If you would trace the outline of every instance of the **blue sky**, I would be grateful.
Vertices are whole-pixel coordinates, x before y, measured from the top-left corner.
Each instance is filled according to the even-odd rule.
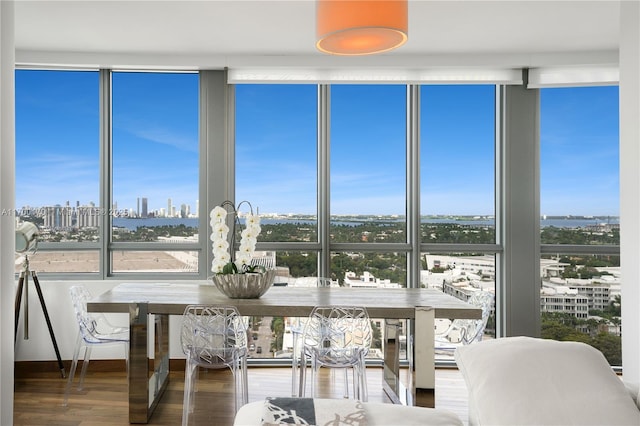
[[[168,197],[177,208],[184,203],[196,208],[198,177],[198,83],[196,74],[116,73],[113,78],[113,195],[119,209],[136,209],[137,198],[147,197],[150,210],[166,208]],[[97,72],[17,71],[16,82],[16,207],[99,202],[99,105]],[[236,132],[237,200],[247,199],[263,213],[316,213],[316,137],[317,91],[314,85],[239,85],[237,89]],[[541,90],[541,213],[551,215],[617,215],[619,207],[618,156],[618,87],[551,89]],[[331,91],[331,205],[333,214],[403,214],[405,194],[404,174],[406,93],[404,86],[336,85]],[[421,91],[421,193],[423,214],[493,215],[494,122],[493,113],[495,99],[492,86],[424,86]]]
[[[169,197],[178,210],[183,203],[190,205],[192,210],[196,208],[199,160],[198,123],[198,79],[196,74],[128,73],[113,73],[113,157],[114,171],[113,198],[118,204],[118,209],[132,207],[131,201],[143,196],[148,199],[149,211],[167,207]]]
[[[541,91],[541,213],[551,215],[575,214],[590,215],[619,215],[619,143],[618,86],[606,86],[604,87],[562,88],[546,89]]]

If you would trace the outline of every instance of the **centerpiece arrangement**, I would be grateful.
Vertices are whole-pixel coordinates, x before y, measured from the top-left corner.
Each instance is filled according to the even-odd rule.
[[[261,231],[259,214],[254,214],[251,204],[247,201],[240,202],[236,207],[232,202],[227,200],[220,205],[213,208],[210,214],[210,222],[212,230],[211,239],[213,246],[213,258],[211,270],[215,274],[210,277],[212,281],[221,292],[231,298],[259,298],[272,286],[275,276],[275,270],[268,270],[262,266],[251,264],[258,236]],[[235,246],[237,229],[243,228],[240,221],[240,207],[246,203],[251,211],[244,216],[245,228],[240,231],[241,240],[237,253]],[[228,224],[228,215],[233,215],[231,229]]]

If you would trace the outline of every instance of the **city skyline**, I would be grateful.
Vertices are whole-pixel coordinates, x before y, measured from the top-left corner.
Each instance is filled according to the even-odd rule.
[[[98,204],[93,201],[83,202],[76,200],[73,204],[68,200],[52,204],[34,205],[30,204],[26,204],[16,207],[16,211],[26,211],[36,209],[51,207],[98,207]],[[132,215],[131,213],[141,216],[143,215],[143,210],[136,207],[125,207],[119,206],[117,202],[115,202],[110,210],[112,214],[117,216],[119,213]],[[186,206],[187,210],[192,213],[197,213],[197,209],[192,208],[192,204],[180,203],[172,206],[174,211],[179,212],[182,206]],[[157,209],[148,209],[148,213],[152,213],[156,214],[159,213],[164,214],[170,211],[165,207],[161,207]],[[197,199],[195,205],[198,201]]]
[[[31,215],[39,215],[47,209],[57,208],[66,209],[73,211],[77,209],[92,209],[95,215],[101,215],[104,210],[92,202],[84,204],[77,200],[73,204],[69,201],[52,205],[33,206],[27,205],[15,209],[16,216]],[[543,221],[565,220],[572,221],[609,220],[619,220],[619,215],[551,215],[541,214],[539,218]],[[440,215],[420,214],[421,218],[462,220],[481,223],[495,220],[495,215],[455,214],[444,214]],[[291,220],[289,219],[309,220],[316,218],[318,214],[269,212],[261,212],[260,214],[263,218],[280,219]],[[379,218],[385,220],[398,220],[406,217],[406,215],[388,214],[331,214],[330,217],[343,218]],[[119,208],[115,203],[109,211],[112,216],[138,218],[144,217],[141,210],[134,208]],[[163,207],[157,210],[148,210],[148,218],[181,218],[180,211],[173,205],[174,214],[170,216],[166,215],[168,209]],[[192,209],[190,205],[181,203],[180,210],[184,206],[189,214],[187,218],[199,218],[197,209]]]
[[[161,210],[169,198],[194,206],[199,197],[198,86],[197,74],[133,73],[113,73],[113,205],[134,210],[141,193],[149,200],[148,211]],[[16,207],[54,205],[71,199],[99,204],[99,100],[97,72],[20,70],[16,72]],[[316,85],[237,85],[238,101],[236,136],[237,200],[247,199],[263,213],[315,214],[316,207]],[[618,216],[619,206],[617,86],[541,90],[540,211],[542,215]],[[376,86],[369,93],[356,85],[339,85],[332,90],[331,181],[331,215],[404,214],[406,190],[404,181],[405,93],[401,85]],[[491,87],[442,86],[425,87],[421,134],[423,138],[422,214],[459,215],[494,215],[493,182],[493,119]]]

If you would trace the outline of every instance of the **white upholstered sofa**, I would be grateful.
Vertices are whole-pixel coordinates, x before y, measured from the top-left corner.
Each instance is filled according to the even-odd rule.
[[[638,385],[625,383],[613,371],[601,352],[586,344],[575,342],[564,342],[526,337],[509,337],[479,342],[457,348],[455,354],[457,364],[465,380],[469,393],[469,426],[526,426],[596,426],[640,425],[640,398]],[[360,403],[349,400],[316,400],[320,412],[331,415],[336,411],[353,415],[354,404],[360,404],[355,415],[365,418],[366,422],[352,422],[348,424],[393,426],[412,425],[463,425],[455,413],[444,410],[376,403]],[[263,421],[265,400],[244,405],[237,414],[234,426],[278,424]]]
[[[581,425],[613,426],[618,425],[640,425],[640,410],[638,404],[638,387],[630,384],[626,386],[612,369],[601,352],[587,344],[575,342],[563,342],[521,336],[487,340],[455,349],[456,362],[466,382],[469,394],[469,425],[537,425]]]

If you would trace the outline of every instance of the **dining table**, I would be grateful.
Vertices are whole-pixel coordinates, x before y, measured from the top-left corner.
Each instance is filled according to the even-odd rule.
[[[169,315],[182,316],[187,305],[234,305],[242,316],[307,317],[316,306],[364,306],[371,319],[385,320],[386,335],[383,340],[384,370],[383,388],[393,402],[415,405],[433,406],[435,391],[435,367],[434,326],[435,318],[480,319],[481,310],[457,298],[432,288],[378,288],[273,286],[258,299],[230,299],[209,282],[179,283],[161,282],[155,283],[132,282],[119,284],[87,302],[88,312],[113,313],[128,313],[130,330],[129,372],[128,377],[129,423],[146,423],[159,403],[169,381]],[[399,336],[406,331],[405,340],[411,342],[407,356],[411,371],[409,383],[403,383],[399,376]]]

